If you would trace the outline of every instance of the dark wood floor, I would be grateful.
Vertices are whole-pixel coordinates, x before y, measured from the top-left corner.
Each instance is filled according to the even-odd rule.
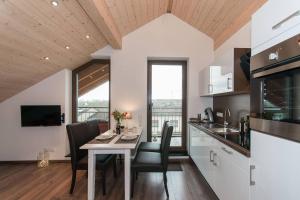
[[[71,177],[71,169],[69,163],[52,163],[49,168],[39,169],[33,164],[10,164],[0,165],[0,199],[11,200],[20,199],[24,200],[63,199],[87,199],[87,176],[85,171],[78,172],[74,195],[68,195]],[[168,184],[171,200],[206,200],[215,199],[214,195],[204,181],[193,163],[188,161],[181,161],[182,171],[171,171],[167,173],[168,179]],[[161,173],[141,173],[135,186],[134,199],[153,200],[159,200],[166,199],[163,183],[163,179]],[[96,199],[115,200],[122,200],[124,197],[123,182],[123,170],[119,165],[118,172],[118,178],[114,179],[111,170],[108,174],[107,183],[107,195],[103,197],[102,195],[100,175],[96,177]]]

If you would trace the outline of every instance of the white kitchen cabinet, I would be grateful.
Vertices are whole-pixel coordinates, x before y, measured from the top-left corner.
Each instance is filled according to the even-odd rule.
[[[269,0],[256,12],[252,15],[252,31],[251,38],[252,56],[264,50],[297,34],[300,32],[300,4],[299,0]]]
[[[200,71],[199,78],[200,92],[200,96],[205,95],[209,95],[215,93],[215,91],[218,91],[218,86],[216,89],[215,84],[216,80],[218,80],[221,75],[221,67],[219,66],[209,66]]]
[[[249,159],[226,145],[220,142],[203,131],[189,124],[190,138],[190,155],[193,160],[204,177],[219,198],[221,200],[245,200],[249,199],[250,186],[249,185],[250,180],[249,163]]]
[[[216,165],[215,166],[215,184],[216,192],[220,200],[241,200],[241,199],[245,200],[249,199],[250,195],[249,176],[250,178],[249,165],[249,158],[242,155],[226,145],[222,143],[217,141],[218,143],[215,150],[216,154],[215,161]]]
[[[284,199],[291,200],[298,200],[300,196],[299,184],[300,172],[300,144],[298,143],[261,133],[256,131],[251,131],[251,164],[255,167],[252,171],[252,179],[256,183],[250,187],[250,200],[261,200],[265,199],[280,200]]]
[[[233,48],[223,54],[217,56],[211,66],[204,68],[200,73],[200,96],[204,96],[230,92],[245,92],[249,90],[249,81],[246,76],[241,67],[241,56],[245,55],[250,52],[250,48]]]
[[[196,164],[198,168],[201,168],[200,163],[201,165],[200,158],[200,152],[201,154],[200,147],[201,143],[200,138],[200,134],[198,130],[198,129],[193,126],[189,125],[189,146],[190,156],[193,160],[195,164]]]

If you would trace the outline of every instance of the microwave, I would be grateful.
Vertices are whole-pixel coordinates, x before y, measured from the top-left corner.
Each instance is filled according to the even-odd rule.
[[[255,130],[272,135],[295,141],[300,142],[300,35],[297,35],[262,52],[252,57],[250,66],[251,76],[250,84],[251,89],[250,96],[250,127]]]

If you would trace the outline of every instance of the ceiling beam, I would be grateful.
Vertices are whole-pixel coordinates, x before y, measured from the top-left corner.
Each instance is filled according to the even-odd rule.
[[[116,25],[107,5],[105,1],[106,0],[77,0],[86,13],[90,18],[96,26],[102,33],[107,41],[112,47],[116,49],[120,49],[122,46],[122,38],[121,34]]]
[[[214,49],[216,49],[219,47],[228,39],[241,28],[248,22],[252,19],[251,18],[252,14],[262,6],[267,0],[255,0],[245,9],[246,10],[232,22],[218,37],[214,39]]]

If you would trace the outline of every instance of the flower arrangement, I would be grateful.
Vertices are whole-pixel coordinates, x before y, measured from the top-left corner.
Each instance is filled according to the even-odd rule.
[[[117,123],[118,124],[122,123],[121,122],[125,117],[127,113],[125,112],[121,113],[120,111],[116,110],[115,109],[112,113],[113,116]]]

